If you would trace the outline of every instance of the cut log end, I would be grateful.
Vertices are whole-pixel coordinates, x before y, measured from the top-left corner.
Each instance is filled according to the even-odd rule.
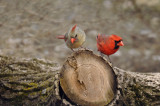
[[[110,103],[114,98],[116,94],[116,89],[117,83],[115,74],[112,68],[105,59],[104,59],[100,56],[95,55],[92,51],[86,50],[79,50],[81,51],[74,52],[67,60],[64,64],[62,68],[60,79],[60,84],[64,92],[70,100],[77,104],[82,105],[106,105]]]

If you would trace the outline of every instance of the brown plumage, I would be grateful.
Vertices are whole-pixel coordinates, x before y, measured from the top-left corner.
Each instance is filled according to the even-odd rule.
[[[78,25],[75,25],[68,31],[69,32],[64,35],[60,35],[56,38],[60,39],[64,39],[66,43],[67,46],[72,50],[75,48],[77,48],[81,46],[82,46],[85,41],[86,36],[84,31],[78,27],[76,26]]]

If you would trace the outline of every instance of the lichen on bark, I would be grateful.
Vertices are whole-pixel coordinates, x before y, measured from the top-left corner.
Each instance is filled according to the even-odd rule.
[[[155,106],[160,105],[160,78],[159,80],[160,73],[145,73],[129,72],[122,70],[118,68],[114,68],[115,71],[117,76],[118,84],[118,89],[119,95],[116,96],[118,96],[114,101],[112,104],[117,105],[122,105],[143,106]]]
[[[46,105],[50,105],[52,101],[52,103],[56,103],[57,100],[61,98],[57,97],[55,97],[56,95],[55,89],[58,89],[55,83],[58,78],[57,76],[59,72],[59,67],[57,63],[55,63],[38,59],[27,59],[20,60],[12,58],[5,56],[0,56],[0,105],[41,105],[39,104]]]
[[[21,59],[13,58],[6,56],[0,56],[0,105],[6,106],[15,105],[22,105],[27,106],[36,105],[46,105],[44,106],[51,105],[53,106],[58,105],[73,105],[73,102],[67,98],[60,86],[59,83],[59,74],[61,70],[61,68],[59,64],[44,60],[36,59]],[[115,67],[113,68],[117,78],[117,93],[115,96],[114,101],[113,99],[109,105],[110,106],[120,106],[124,105],[129,106],[127,105],[136,106],[143,106],[141,105],[150,106],[156,106],[160,105],[160,77],[159,79],[160,73],[140,73],[124,71],[124,70]]]

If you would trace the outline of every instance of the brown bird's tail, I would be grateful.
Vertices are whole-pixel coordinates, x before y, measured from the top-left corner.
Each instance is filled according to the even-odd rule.
[[[58,35],[57,38],[60,39],[65,39],[65,35]]]

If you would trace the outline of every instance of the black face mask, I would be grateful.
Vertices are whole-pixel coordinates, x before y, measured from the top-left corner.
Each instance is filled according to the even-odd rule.
[[[117,45],[120,41],[121,43],[121,40],[117,41],[115,41],[115,45],[114,49],[118,49],[120,47]]]

